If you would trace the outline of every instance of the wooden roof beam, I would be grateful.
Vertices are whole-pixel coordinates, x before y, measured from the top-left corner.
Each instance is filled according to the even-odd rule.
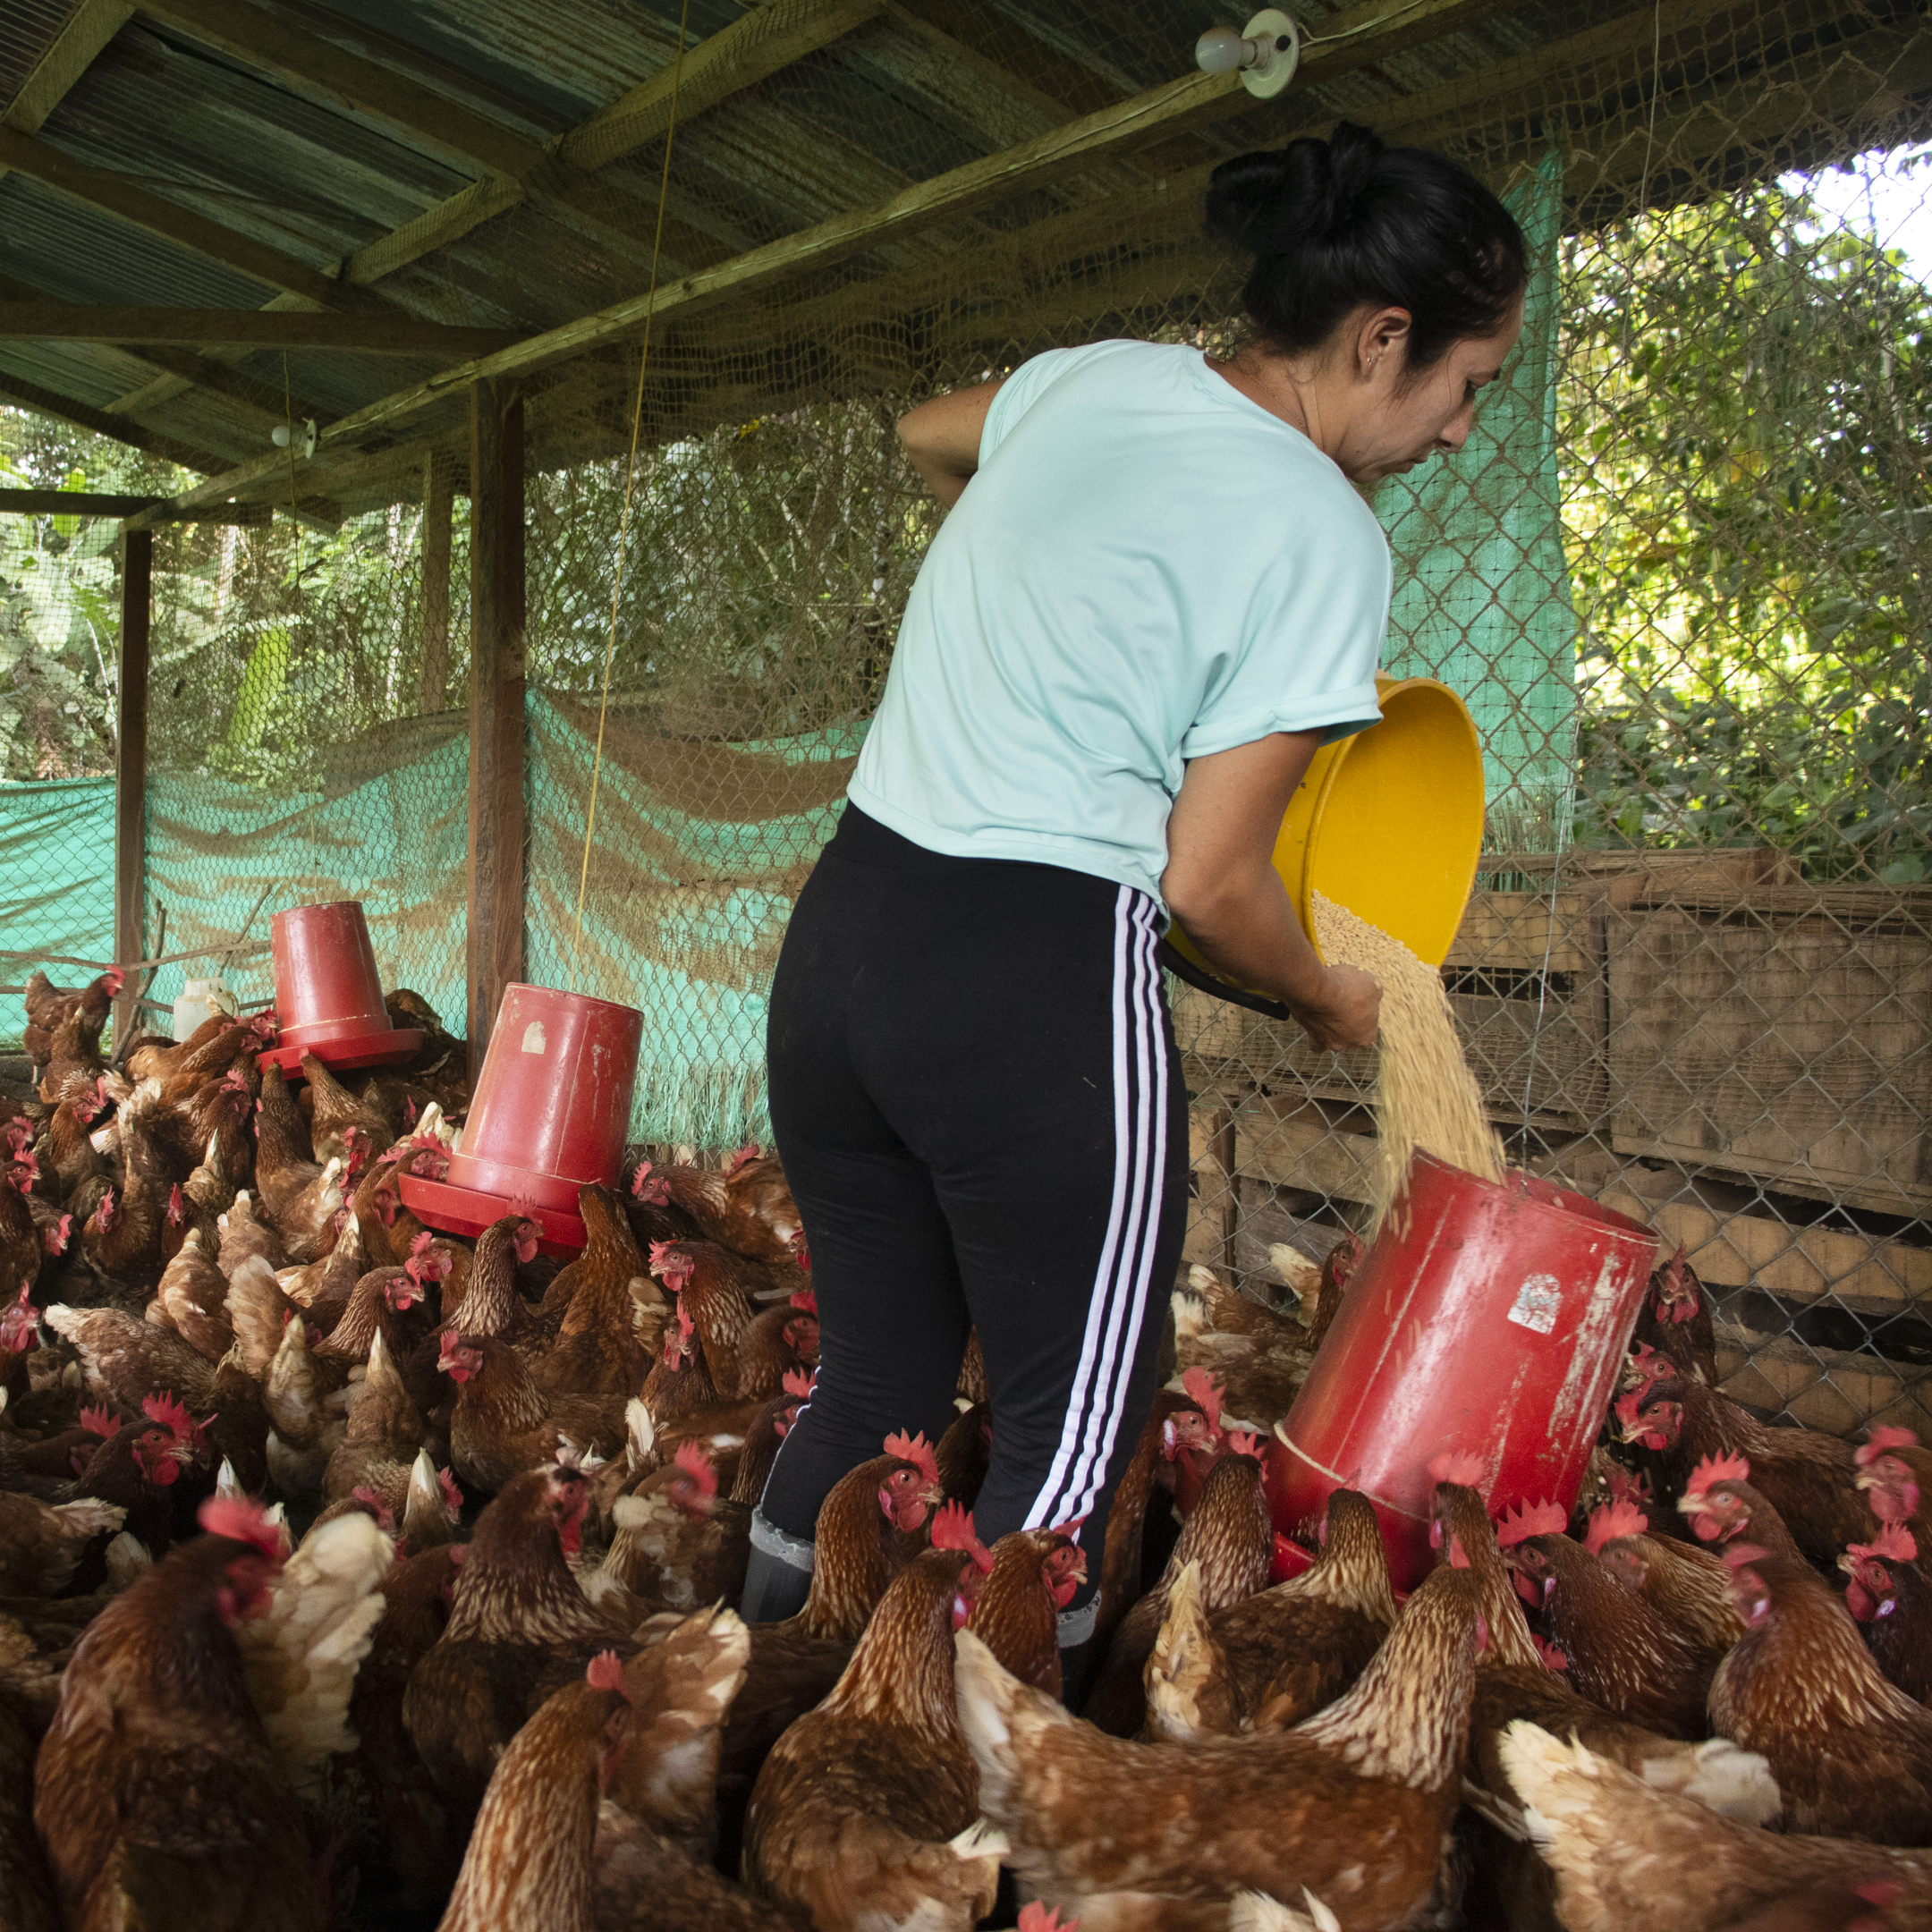
[[[126,0],[81,0],[50,46],[24,79],[0,117],[0,124],[25,135],[37,134],[49,116],[134,12]]]
[[[513,332],[447,326],[395,313],[345,315],[302,311],[88,305],[45,301],[0,301],[0,340],[21,340],[328,349],[373,354],[460,358],[494,352],[519,339]]]
[[[517,184],[515,197],[487,192],[474,198],[475,205],[507,207],[526,199],[550,208],[606,242],[648,251],[652,241],[652,211],[640,208],[633,218],[609,190],[594,185],[582,169],[562,158],[556,143],[548,146],[402,73],[268,13],[249,0],[139,0],[139,11],[152,20],[189,35],[296,92],[383,125],[406,141],[432,150],[483,177]],[[689,267],[716,259],[722,251],[677,224],[666,237],[667,251]]]
[[[767,0],[766,4],[688,50],[676,84],[678,120],[686,123],[725,99],[848,34],[885,10],[888,0]],[[577,168],[594,171],[659,139],[670,123],[674,62],[551,144],[559,158]]]
[[[153,379],[104,406],[110,414],[139,414],[141,408],[169,400],[196,386],[222,395],[259,419],[265,429],[288,417],[333,421],[335,413],[249,377],[217,360],[149,343],[138,352],[118,344],[124,360],[156,372]],[[0,275],[0,302],[49,303],[57,300],[44,290],[6,275]]]
[[[1254,104],[1236,76],[1191,73],[1022,143],[912,186],[881,204],[851,211],[660,288],[654,305],[659,317],[681,309],[685,315],[848,258],[877,244],[1059,180],[1121,153],[1247,109]],[[528,375],[585,352],[625,340],[640,330],[650,304],[638,296],[354,411],[322,433],[325,445],[352,442],[435,405],[473,381]],[[1368,0],[1323,22],[1329,31],[1307,47],[1296,84],[1347,72],[1415,42],[1468,26],[1505,6],[1509,0]],[[211,480],[178,501],[212,501],[249,486],[270,466],[258,462]]]
[[[230,464],[230,459],[205,452],[144,427],[43,388],[0,369],[0,398],[52,417],[207,475],[213,475]]]
[[[320,271],[227,228],[140,186],[129,177],[80,162],[42,141],[10,127],[0,127],[0,165],[35,177],[58,191],[113,214],[168,241],[191,249],[265,284],[329,309],[367,309],[369,299],[342,286]]]
[[[122,519],[147,509],[165,507],[168,499],[148,496],[21,487],[0,487],[0,515],[75,515]],[[260,528],[270,521],[274,507],[269,504],[199,506],[179,513],[169,520]]]

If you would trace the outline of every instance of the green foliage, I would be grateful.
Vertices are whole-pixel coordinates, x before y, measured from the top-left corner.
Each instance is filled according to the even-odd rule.
[[[1809,195],[1775,182],[1568,242],[1563,267],[1566,335],[1559,396],[1567,544],[1589,682],[1581,724],[1578,838],[1586,844],[1774,844],[1801,855],[1812,875],[1911,881],[1932,872],[1932,785],[1924,734],[1932,693],[1923,575],[1928,528],[1924,449],[1932,424],[1932,303],[1900,254],[1821,218]]]
[[[0,515],[0,782],[101,775],[113,769],[119,599],[115,521],[72,514],[32,516]],[[28,412],[0,407],[0,483],[10,487],[155,494],[183,487],[183,473],[122,445]]]

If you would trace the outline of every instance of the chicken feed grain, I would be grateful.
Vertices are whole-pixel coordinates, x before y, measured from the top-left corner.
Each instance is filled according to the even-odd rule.
[[[1487,1121],[1479,1087],[1464,1058],[1440,973],[1392,936],[1318,894],[1312,895],[1316,936],[1326,961],[1356,966],[1372,974],[1381,987],[1378,1068],[1373,1104],[1379,1129],[1371,1174],[1370,1235],[1379,1229],[1400,1190],[1412,1154],[1419,1148],[1482,1179],[1500,1182],[1505,1171],[1502,1142]]]

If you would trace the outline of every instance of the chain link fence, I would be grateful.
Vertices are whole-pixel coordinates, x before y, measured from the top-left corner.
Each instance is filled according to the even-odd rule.
[[[1538,250],[1522,353],[1484,404],[1468,455],[1385,487],[1374,500],[1398,557],[1388,667],[1445,679],[1467,696],[1485,740],[1491,808],[1479,887],[1445,971],[1468,1053],[1514,1159],[1648,1221],[1716,1299],[1723,1386],[1761,1415],[1843,1431],[1878,1419],[1931,1431],[1932,795],[1924,606],[1932,225],[1911,99],[1932,36],[1888,14],[1789,81],[1791,24],[1767,12],[1756,81],[1696,66],[1704,6],[1651,30],[1583,33],[1623,92],[1564,94],[1563,55],[1531,54],[1484,83],[1521,91],[1523,112],[1465,131],[1446,105],[1415,126],[1510,194]],[[1198,191],[1150,216],[1145,162],[1106,161],[1013,222],[881,243],[855,264],[661,331],[641,384],[636,347],[566,363],[529,398],[526,973],[644,1008],[635,1137],[716,1147],[764,1136],[763,996],[793,896],[831,828],[936,513],[897,453],[893,424],[910,403],[1058,343],[1123,333],[1224,346],[1239,275],[1199,239]],[[258,530],[180,526],[157,540],[147,935],[182,950],[312,898],[363,899],[386,984],[408,983],[463,1026],[469,512],[434,486],[457,440],[398,449],[377,511]],[[1364,1216],[1371,1059],[1315,1054],[1292,1028],[1175,986],[1195,1150],[1189,1257],[1275,1301],[1275,1242],[1320,1255]],[[97,955],[111,930],[111,635],[90,662],[75,624],[21,597],[17,538],[3,530],[9,717],[0,837],[6,945]],[[635,289],[635,262],[584,238],[650,214],[657,151],[603,170],[564,273],[553,209],[523,207],[475,238],[472,321],[495,320],[492,295],[574,315]],[[784,171],[702,123],[676,136],[665,250],[683,269],[773,238],[733,216],[733,170]],[[761,95],[760,113],[834,131],[869,113],[864,60],[812,56]],[[819,157],[791,224],[893,192],[898,174],[831,137],[784,150]],[[1357,73],[1309,111],[1377,120],[1385,80]],[[1122,41],[1120,91],[1172,72],[1178,56]],[[1013,74],[1055,34],[1031,13],[1027,35],[984,41]],[[51,654],[84,690],[69,710],[39,695]],[[1064,98],[1088,40],[1031,78]],[[1002,139],[1035,132],[1027,97],[1008,92]],[[245,1000],[267,994],[258,953],[230,974]],[[933,174],[943,116],[904,171]]]

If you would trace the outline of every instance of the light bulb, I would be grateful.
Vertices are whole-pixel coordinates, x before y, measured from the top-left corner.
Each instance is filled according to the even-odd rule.
[[[1242,37],[1231,28],[1223,26],[1209,29],[1201,34],[1197,42],[1195,52],[1198,66],[1206,73],[1216,75],[1236,72],[1248,57],[1250,51]]]
[[[292,439],[290,426],[286,422],[275,425],[271,433],[271,439],[274,445],[278,448],[288,448]]]

